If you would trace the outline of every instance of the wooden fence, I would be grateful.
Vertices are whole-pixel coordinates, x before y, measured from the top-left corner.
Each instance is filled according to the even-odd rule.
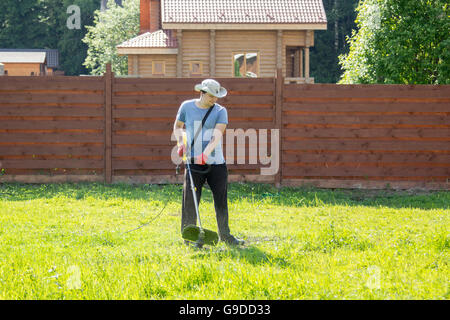
[[[261,175],[259,170],[271,164],[250,163],[249,151],[251,138],[246,139],[246,156],[239,156],[233,136],[225,136],[223,145],[229,167],[230,181],[246,181],[270,183],[289,186],[310,185],[333,188],[343,187],[352,188],[405,188],[448,189],[450,174],[450,86],[354,85],[285,84],[282,76],[274,78],[246,79],[223,78],[218,79],[230,94],[218,102],[227,107],[229,119],[229,131],[241,129],[246,133],[258,133],[267,128],[269,133],[267,140],[257,140],[257,146],[276,150],[280,156],[279,170],[273,175]],[[109,68],[104,77],[0,77],[0,182],[46,183],[50,182],[81,181],[151,183],[180,183],[183,175],[175,175],[175,164],[170,160],[176,143],[170,139],[174,118],[181,102],[198,96],[192,87],[203,79],[143,79],[114,77]],[[279,141],[272,145],[270,129],[278,129]],[[239,164],[238,160],[245,160],[245,164]]]
[[[307,181],[317,186],[326,187],[366,187],[382,188],[388,185],[397,188],[406,188],[419,187],[441,189],[448,189],[450,174],[450,86],[362,85],[285,85],[283,93],[282,168],[282,180],[285,185],[297,185]]]

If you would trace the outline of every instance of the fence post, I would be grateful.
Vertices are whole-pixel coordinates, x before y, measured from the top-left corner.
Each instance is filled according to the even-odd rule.
[[[104,142],[104,159],[105,163],[104,174],[105,183],[112,183],[112,98],[113,90],[112,92],[113,76],[114,76],[111,70],[111,65],[109,62],[106,66],[106,72],[104,75],[105,91],[104,89],[105,101],[105,122],[104,131],[105,135]]]
[[[275,185],[277,188],[281,187],[282,181],[282,170],[283,166],[282,161],[282,140],[283,142],[282,133],[282,113],[283,91],[284,80],[283,76],[282,69],[278,67],[276,75],[276,84],[275,82],[276,87],[275,92],[276,92],[275,101],[275,111],[276,127],[279,131],[279,140],[278,144],[279,160],[279,169],[277,174],[275,178]]]

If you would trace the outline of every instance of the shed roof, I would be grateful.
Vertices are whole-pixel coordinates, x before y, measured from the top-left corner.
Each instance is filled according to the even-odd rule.
[[[128,40],[117,46],[119,48],[177,48],[177,41],[173,34],[172,30],[160,30],[153,32],[147,32],[129,40]]]
[[[0,62],[5,63],[44,63],[46,59],[46,53],[44,52],[33,52],[13,51],[10,51],[6,52],[0,52]]]
[[[51,68],[58,68],[59,66],[59,51],[56,49],[0,49],[0,53],[7,52],[12,52],[16,53],[23,52],[45,52],[46,54],[47,62],[47,66]]]
[[[327,23],[326,16],[322,0],[214,0],[162,0],[162,23],[212,24],[320,24]]]

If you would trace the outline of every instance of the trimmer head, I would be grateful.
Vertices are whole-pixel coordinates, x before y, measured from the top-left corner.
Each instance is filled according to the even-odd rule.
[[[218,243],[219,239],[218,235],[216,232],[206,229],[202,229],[202,230],[197,226],[193,225],[188,225],[183,229],[182,234],[183,239],[195,242],[199,244],[200,246],[203,245],[210,245],[214,246]],[[204,234],[200,233],[203,230]]]

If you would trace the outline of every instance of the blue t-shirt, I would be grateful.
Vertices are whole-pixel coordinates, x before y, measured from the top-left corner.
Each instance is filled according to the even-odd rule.
[[[216,103],[213,108],[200,132],[191,151],[191,158],[201,154],[209,143],[213,134],[213,130],[217,123],[228,124],[228,117],[226,108]],[[183,101],[178,111],[176,119],[185,123],[188,144],[191,144],[193,138],[198,129],[202,125],[202,120],[207,113],[208,109],[199,108],[195,103],[196,99]],[[208,157],[207,164],[221,164],[225,163],[222,148],[222,140]]]

